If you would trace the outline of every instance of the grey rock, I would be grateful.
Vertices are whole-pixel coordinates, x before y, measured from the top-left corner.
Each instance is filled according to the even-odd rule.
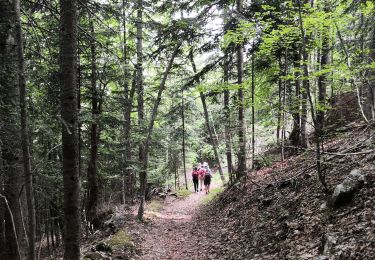
[[[113,231],[117,230],[117,229],[125,224],[125,219],[124,215],[123,215],[119,213],[116,213],[112,215],[110,219],[104,222],[103,226],[105,230],[109,230]]]
[[[360,170],[355,169],[350,172],[350,173],[344,181],[338,185],[336,187],[331,197],[330,202],[331,206],[335,207],[339,207],[351,201],[357,191],[362,188],[364,183],[365,179],[364,175],[361,174]]]
[[[166,193],[159,193],[158,196],[163,199],[167,198],[166,197]]]

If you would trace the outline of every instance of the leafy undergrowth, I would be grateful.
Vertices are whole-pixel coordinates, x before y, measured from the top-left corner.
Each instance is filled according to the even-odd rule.
[[[324,158],[324,166],[327,182],[331,191],[347,176],[352,169],[360,169],[366,178],[365,185],[348,205],[335,209],[327,207],[326,202],[331,196],[322,192],[322,188],[317,178],[314,165],[314,151],[307,151],[300,155],[292,157],[285,161],[276,163],[269,167],[247,175],[247,183],[239,183],[230,187],[204,208],[194,223],[198,232],[198,240],[207,241],[206,237],[210,243],[202,243],[201,250],[207,250],[213,259],[315,259],[319,256],[323,259],[375,259],[375,221],[374,217],[375,211],[375,155],[374,151],[375,139],[375,127],[366,127],[359,125],[353,125],[346,133],[325,142],[325,149],[327,153]]]

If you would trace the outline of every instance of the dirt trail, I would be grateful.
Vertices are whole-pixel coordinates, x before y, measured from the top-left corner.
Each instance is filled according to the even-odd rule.
[[[201,201],[205,195],[203,191],[198,193],[194,193],[185,199],[177,199],[172,197],[168,197],[162,210],[160,213],[152,213],[146,214],[146,218],[150,218],[151,222],[147,225],[145,225],[145,229],[142,233],[142,250],[143,254],[138,259],[207,259],[209,258],[201,254],[204,252],[198,252],[197,247],[198,243],[196,233],[193,229],[193,225],[194,217],[199,207]]]

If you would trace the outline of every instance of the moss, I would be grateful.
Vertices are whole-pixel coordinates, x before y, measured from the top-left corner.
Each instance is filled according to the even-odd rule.
[[[135,247],[135,245],[130,236],[125,230],[120,230],[110,238],[107,242],[111,247],[114,250],[134,249]]]
[[[208,194],[203,198],[201,203],[204,205],[208,204],[210,202],[216,198],[216,196],[223,192],[225,190],[221,187],[219,187],[211,189],[209,194]]]
[[[153,200],[149,203],[147,203],[146,208],[147,211],[152,212],[161,212],[163,208],[163,202],[159,200],[155,200],[157,199]]]
[[[187,197],[191,195],[192,193],[190,190],[182,189],[179,190],[175,193],[180,197],[186,198]]]

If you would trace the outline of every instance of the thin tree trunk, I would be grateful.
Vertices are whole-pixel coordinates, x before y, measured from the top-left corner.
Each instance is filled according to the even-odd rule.
[[[229,105],[230,101],[229,80],[229,59],[228,50],[225,50],[224,53],[225,57],[224,58],[224,63],[223,70],[224,76],[223,78],[225,86],[224,95],[224,106],[225,130],[225,139],[226,153],[228,172],[230,180],[230,183],[233,183],[233,165],[232,158],[231,135],[230,131],[231,132],[230,128],[231,124],[230,114],[230,109]],[[224,10],[224,19],[225,27],[228,27],[228,11],[226,7]],[[228,28],[224,28],[224,32],[226,32]]]
[[[123,45],[124,67],[124,116],[124,163],[123,167],[124,177],[123,184],[124,182],[123,200],[124,204],[130,202],[130,198],[132,195],[132,170],[130,169],[132,156],[131,151],[131,143],[130,139],[131,129],[131,113],[136,85],[135,83],[136,77],[136,71],[134,71],[132,79],[133,79],[133,83],[131,88],[129,91],[129,79],[130,75],[129,71],[130,70],[129,65],[127,37],[126,12],[126,2],[128,1],[123,0]]]
[[[229,106],[230,92],[228,88],[229,80],[229,73],[228,62],[226,58],[224,68],[224,81],[226,85],[224,92],[224,106],[225,128],[225,136],[226,154],[228,170],[228,173],[230,177],[230,182],[233,183],[233,174],[232,149],[231,144],[230,123],[231,125],[230,116],[230,110]]]
[[[252,113],[252,156],[252,170],[256,169],[255,168],[255,124],[255,52],[254,43],[253,46],[253,50],[251,66],[251,75],[252,79],[251,90],[251,99],[252,103],[251,107]]]
[[[137,77],[136,81],[138,98],[138,103],[137,107],[138,115],[138,124],[140,131],[141,136],[144,136],[145,133],[144,128],[144,98],[143,75],[143,37],[142,33],[143,29],[143,0],[137,0],[137,9],[136,36],[137,70]],[[146,174],[143,170],[146,166],[141,164],[147,161],[144,140],[141,140],[139,147],[139,152],[138,159],[141,165],[139,165],[140,171],[139,170],[140,192],[140,204],[138,212],[138,219],[142,220],[143,216],[145,196],[146,186]]]
[[[204,111],[204,115],[206,126],[206,127],[208,131],[212,146],[212,147],[214,151],[216,161],[217,160],[219,171],[220,176],[223,183],[225,182],[225,178],[222,169],[221,165],[220,158],[217,147],[216,138],[214,138],[213,132],[211,128],[209,120],[209,116],[206,102],[204,93],[200,91],[200,97],[203,107]],[[195,64],[192,50],[191,49],[189,55],[192,65],[194,74],[195,73],[197,73],[196,65]]]
[[[141,161],[140,183],[141,189],[141,200],[137,216],[138,220],[143,220],[145,198],[145,194],[147,181],[147,177],[148,157],[154,125],[158,110],[161,101],[161,97],[166,85],[166,81],[171,70],[175,59],[183,42],[179,41],[181,42],[177,43],[169,61],[167,67],[164,72],[162,78],[157,95],[157,97],[154,103],[149,122],[147,130],[147,136],[143,144],[144,153],[144,157],[142,157],[143,161]]]
[[[278,145],[280,145],[281,144],[280,139],[281,124],[282,114],[282,78],[281,80],[282,72],[282,68],[281,55],[279,55],[278,60],[279,69],[278,86],[278,103],[277,120],[276,139]]]
[[[375,121],[375,74],[373,70],[370,70],[368,74],[369,74],[369,80],[368,84],[369,94],[369,101],[371,109],[371,116],[373,121]],[[375,62],[375,25],[371,32],[370,52],[369,57],[369,63],[371,63]]]
[[[91,110],[92,120],[90,132],[90,158],[88,163],[87,176],[87,205],[86,212],[88,220],[92,224],[97,215],[98,199],[98,194],[99,190],[97,176],[97,168],[98,146],[99,133],[98,128],[98,117],[100,113],[99,108],[99,95],[97,85],[96,50],[96,44],[94,39],[90,42],[91,60]],[[91,29],[91,33],[92,37],[95,37],[95,33],[93,21],[91,19],[90,23]]]
[[[282,124],[281,144],[281,156],[283,162],[285,159],[285,149],[286,129],[286,96],[287,84],[287,80],[288,79],[284,79],[284,82],[282,92]],[[288,49],[285,50],[284,63],[284,77],[286,78],[288,73]]]
[[[17,42],[17,21],[18,21],[16,11],[20,3],[15,0],[0,0],[0,99],[0,123],[1,127],[0,136],[0,140],[2,152],[2,166],[4,177],[4,193],[8,204],[5,213],[5,234],[6,236],[3,255],[5,259],[26,259],[25,240],[23,229],[21,213],[21,206],[19,202],[19,198],[22,192],[23,175],[21,126],[20,95],[20,86],[22,75],[19,75],[20,62],[19,57],[19,42]]]
[[[311,107],[312,118],[314,125],[316,131],[318,126],[313,102],[311,96],[310,91],[310,87],[308,67],[308,55],[306,45],[306,39],[305,32],[303,26],[302,15],[302,11],[301,0],[297,0],[298,8],[299,20],[299,24],[302,41],[302,50],[304,79],[303,82],[304,92],[307,92],[308,99]],[[322,172],[321,163],[320,140],[320,138],[315,138],[316,144],[316,165],[319,179],[322,185],[324,190],[328,190],[327,184],[326,184],[324,176]],[[318,132],[315,136],[319,136],[321,132]]]
[[[241,43],[237,45],[237,66],[238,80],[237,82],[239,86],[238,93],[238,137],[239,141],[238,164],[238,168],[237,170],[238,178],[245,176],[246,172],[246,141],[245,134],[246,131],[244,119],[244,96],[242,82],[243,84],[243,44]],[[242,12],[242,0],[236,0],[236,4],[237,12],[240,13]],[[240,22],[238,18],[238,23]]]
[[[61,0],[60,5],[61,20],[60,21],[60,54],[61,84],[61,118],[63,122],[62,127],[63,176],[64,190],[64,259],[77,260],[80,258],[80,186],[79,176],[78,139],[77,88],[76,72],[77,46],[77,0]]]
[[[300,80],[300,71],[299,73],[300,67],[300,54],[297,50],[294,54],[294,71],[295,69],[294,75],[295,81],[294,79],[295,85],[295,95],[292,99],[292,109],[293,127],[292,131],[290,135],[289,140],[290,140],[292,145],[297,147],[300,146],[301,138],[301,117],[300,112],[301,108],[300,105],[301,101]]]
[[[181,110],[182,124],[182,146],[183,162],[183,166],[185,183],[186,191],[188,188],[187,177],[186,166],[186,162],[185,145],[185,116],[184,99],[184,92],[182,89],[182,106]]]
[[[325,176],[322,170],[321,159],[321,146],[323,143],[323,139],[324,131],[323,133],[326,101],[326,91],[327,79],[326,74],[321,74],[318,78],[318,107],[316,113],[316,123],[315,128],[316,142],[317,166],[320,180],[324,187],[327,188],[325,180]],[[320,61],[321,69],[324,70],[327,66],[329,62],[329,32],[330,28],[328,26],[324,26],[322,33],[322,47]]]
[[[34,201],[33,182],[33,178],[31,168],[31,163],[30,152],[28,118],[27,110],[26,91],[26,82],[24,72],[24,56],[23,39],[21,23],[20,6],[20,0],[15,0],[16,16],[17,21],[16,24],[16,40],[18,43],[18,71],[19,77],[20,99],[21,125],[22,150],[23,156],[23,161],[25,181],[26,197],[27,201],[28,221],[28,239],[29,243],[28,258],[30,260],[35,260],[35,208]]]

